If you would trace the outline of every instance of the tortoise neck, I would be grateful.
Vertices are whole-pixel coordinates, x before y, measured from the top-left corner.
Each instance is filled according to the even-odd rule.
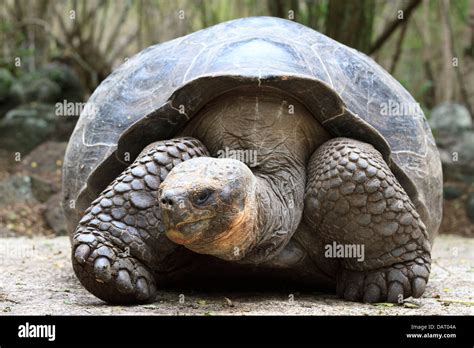
[[[304,105],[285,92],[274,88],[248,87],[230,91],[218,97],[203,108],[198,115],[188,126],[184,134],[198,138],[206,145],[211,156],[220,158],[230,156],[245,163],[252,172],[256,179],[254,211],[249,213],[254,219],[252,224],[246,226],[242,234],[254,236],[255,242],[248,246],[248,250],[242,250],[240,261],[254,263],[265,262],[283,249],[297,228],[302,216],[306,173],[306,164],[315,149],[331,137]]]
[[[274,175],[267,175],[263,177],[257,176],[257,183],[254,196],[256,209],[253,212],[253,217],[252,234],[256,239],[252,248],[245,253],[245,257],[239,262],[244,263],[252,263],[256,264],[268,261],[277,255],[284,248],[291,238],[299,225],[302,217],[303,207],[303,201],[305,182],[305,173],[304,168],[297,168],[293,167],[286,172],[280,172]]]

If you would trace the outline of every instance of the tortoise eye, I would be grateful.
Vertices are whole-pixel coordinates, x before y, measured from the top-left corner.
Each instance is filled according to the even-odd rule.
[[[213,192],[211,189],[206,189],[197,194],[197,195],[195,199],[195,203],[199,205],[201,205],[205,203],[209,198]]]

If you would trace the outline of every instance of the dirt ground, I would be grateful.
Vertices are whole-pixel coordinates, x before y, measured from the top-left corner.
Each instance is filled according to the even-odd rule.
[[[474,315],[474,239],[450,235],[441,235],[436,241],[433,252],[434,261],[430,281],[422,299],[407,299],[404,304],[398,305],[383,303],[373,305],[347,302],[339,299],[334,295],[317,293],[296,293],[292,294],[271,292],[247,293],[238,292],[214,293],[160,292],[156,302],[148,305],[134,306],[110,306],[92,296],[81,285],[74,275],[69,258],[69,242],[68,237],[0,238],[0,314],[5,315],[13,314],[46,315],[77,315],[81,314],[106,315],[110,314],[157,315],[448,315]]]

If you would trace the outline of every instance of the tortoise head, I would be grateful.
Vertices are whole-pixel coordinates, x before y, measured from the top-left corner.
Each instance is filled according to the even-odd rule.
[[[167,237],[175,243],[180,244],[197,253],[208,254],[227,260],[237,260],[242,258],[245,254],[256,242],[254,223],[256,208],[255,196],[256,178],[248,167],[242,162],[232,159],[201,157],[183,162],[174,167],[160,186],[160,204]]]

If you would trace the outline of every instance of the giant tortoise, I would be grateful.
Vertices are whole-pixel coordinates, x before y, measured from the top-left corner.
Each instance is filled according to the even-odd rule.
[[[267,284],[316,289],[331,289],[347,300],[368,302],[395,301],[422,296],[430,273],[431,246],[441,221],[442,173],[438,152],[426,119],[411,95],[391,76],[369,57],[296,22],[270,17],[254,17],[230,21],[145,49],[125,62],[97,87],[82,113],[68,145],[64,163],[64,207],[71,235],[73,268],[81,283],[94,295],[110,303],[143,303],[155,300],[158,287],[199,287],[209,284]]]

